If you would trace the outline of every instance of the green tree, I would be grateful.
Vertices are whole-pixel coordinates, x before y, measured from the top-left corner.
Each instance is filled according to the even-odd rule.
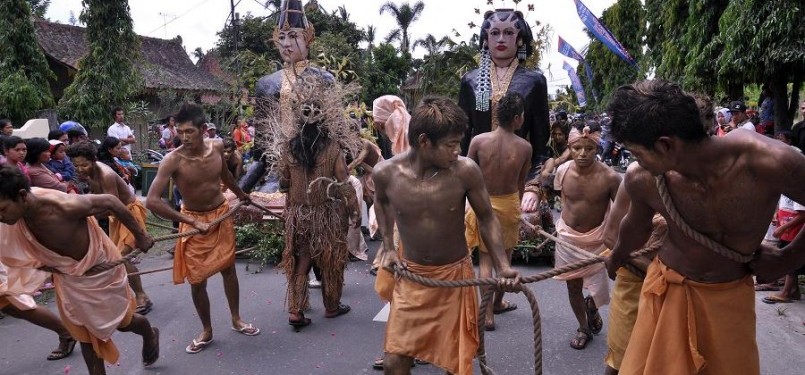
[[[400,51],[404,53],[410,52],[410,37],[408,31],[412,23],[419,19],[423,11],[425,6],[422,1],[418,1],[412,6],[408,2],[398,5],[391,2],[385,3],[380,9],[380,15],[387,11],[395,18],[398,28],[393,30],[386,38],[386,44],[396,40],[400,40]]]
[[[370,54],[372,50],[373,50],[376,37],[376,30],[375,26],[371,25],[369,25],[366,30],[365,32],[365,36],[364,41],[368,42],[367,50]]]
[[[36,111],[53,105],[53,99],[50,89],[49,80],[55,77],[48,67],[46,59],[35,38],[34,27],[31,17],[31,10],[25,0],[8,0],[0,2],[0,117],[7,117],[17,124],[21,124],[34,115]]]
[[[371,101],[380,96],[389,94],[400,95],[400,87],[410,70],[410,57],[405,54],[399,56],[395,47],[387,43],[383,43],[376,47],[366,64],[360,76],[360,81],[362,88],[362,97],[364,102],[371,105]]]
[[[592,80],[593,85],[602,96],[601,101],[592,106],[595,108],[602,108],[604,103],[608,103],[610,94],[616,88],[621,85],[633,82],[640,77],[639,70],[625,62],[608,49],[588,31],[592,41],[589,46],[585,59],[591,66],[594,76]],[[640,0],[619,0],[602,13],[601,21],[607,26],[635,60],[639,63],[642,59],[642,40],[645,33],[645,20],[644,11]],[[583,77],[587,76],[581,63],[578,75],[582,78],[582,82],[591,82]],[[588,101],[593,98],[591,87],[587,83],[585,90]]]
[[[435,55],[439,53],[443,47],[452,42],[447,36],[441,37],[443,38],[437,40],[432,34],[427,34],[426,38],[419,39],[415,41],[412,47],[412,51],[420,46],[426,49],[427,53],[426,56],[430,56]]]
[[[805,25],[802,21],[805,17],[805,9],[800,0],[733,0],[727,7],[719,22],[719,32],[716,43],[720,43],[723,47],[717,61],[719,82],[723,85],[734,84],[737,79],[742,84],[756,83],[760,84],[767,83],[772,91],[775,103],[775,130],[790,129],[799,99],[799,93],[805,73]],[[788,88],[788,82],[793,83],[790,96]]]
[[[424,62],[419,70],[421,76],[419,81],[420,89],[424,95],[440,95],[450,97],[457,100],[462,76],[467,72],[478,66],[479,48],[475,45],[471,45],[464,42],[456,44],[449,40],[450,49],[440,53],[428,55],[424,58]]]
[[[82,0],[83,9],[79,19],[87,25],[86,36],[88,43],[88,53],[79,62],[79,70],[73,81],[67,88],[59,104],[60,113],[67,118],[75,119],[91,127],[103,127],[110,123],[111,118],[109,110],[116,105],[123,105],[143,89],[143,82],[135,66],[140,58],[140,42],[133,29],[128,0]]]
[[[689,16],[684,28],[685,32],[682,41],[687,47],[686,62],[683,83],[686,88],[715,97],[717,85],[717,67],[713,63],[721,53],[722,46],[721,42],[709,43],[714,40],[713,35],[717,35],[719,28],[719,21],[730,0],[711,0],[707,1],[690,1]]]
[[[674,81],[681,81],[687,61],[687,46],[682,42],[685,31],[685,26],[689,19],[689,8],[691,4],[689,0],[646,0],[646,18],[648,25],[646,31],[646,42],[649,47],[646,56],[647,56],[645,69],[650,66],[654,66],[656,77]]]
[[[40,18],[44,18],[48,8],[50,6],[51,0],[25,0],[28,4],[33,15]],[[7,0],[3,2],[10,3],[14,3],[16,2]]]

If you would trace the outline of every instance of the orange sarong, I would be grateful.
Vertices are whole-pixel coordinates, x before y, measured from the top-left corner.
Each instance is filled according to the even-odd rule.
[[[182,284],[186,278],[190,284],[199,284],[211,276],[233,265],[235,261],[235,242],[234,223],[231,216],[219,224],[213,227],[205,234],[198,234],[177,240],[174,257],[173,280],[175,284]],[[220,206],[213,210],[206,212],[191,211],[182,207],[182,213],[202,222],[209,223],[229,212],[229,206],[225,200]],[[180,223],[179,232],[183,233],[194,229],[190,224]]]
[[[608,325],[607,340],[608,352],[604,362],[613,369],[620,369],[626,349],[637,317],[638,307],[643,280],[625,268],[621,268],[617,270],[617,275],[612,292],[608,316]]]
[[[123,255],[135,248],[136,240],[134,234],[127,228],[114,216],[109,216],[109,236],[116,245],[119,252]],[[145,231],[147,213],[146,209],[136,198],[135,201],[126,206],[129,211],[134,217],[140,227]],[[128,247],[129,251],[126,251],[126,247]]]
[[[473,374],[472,361],[476,354],[479,344],[479,337],[477,321],[478,302],[477,287],[451,288],[430,288],[405,279],[398,279],[395,283],[385,338],[385,352],[421,359],[429,362],[456,375],[469,375]],[[409,271],[422,276],[439,280],[454,280],[473,279],[475,275],[469,255],[455,263],[439,266],[423,266],[406,260]]]
[[[34,269],[45,266],[57,269],[62,273],[53,275],[57,303],[61,316],[62,322],[75,339],[84,343],[91,343],[97,355],[109,363],[117,363],[120,354],[110,337],[119,328],[129,325],[135,306],[134,294],[129,287],[125,267],[121,265],[112,269],[90,276],[83,275],[88,269],[97,264],[119,259],[120,255],[112,241],[107,237],[94,218],[87,218],[89,245],[87,254],[79,261],[57,254],[40,244],[22,219],[13,225],[0,224],[0,260],[9,268]]]
[[[628,375],[643,374],[752,375],[760,373],[758,351],[756,341],[756,324],[754,290],[751,274],[731,282],[712,284],[692,281],[665,265],[657,256],[648,269],[641,293],[637,318],[619,374]]]
[[[504,249],[512,249],[518,245],[519,241],[519,236],[521,213],[519,191],[508,195],[490,196],[490,202],[493,210],[501,226]],[[470,207],[465,214],[465,235],[468,248],[471,249],[478,247],[479,251],[486,253],[488,251],[484,242],[481,237],[477,217],[474,212]]]

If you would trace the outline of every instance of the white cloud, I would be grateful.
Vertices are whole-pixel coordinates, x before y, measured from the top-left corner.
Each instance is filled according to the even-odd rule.
[[[218,39],[216,32],[223,28],[230,12],[230,0],[129,0],[135,32],[141,35],[168,39],[181,35],[186,50],[191,51],[198,47],[207,50],[214,47]],[[589,42],[572,0],[525,0],[516,7],[525,13],[528,20],[538,20],[551,26],[553,30],[552,45],[546,53],[542,68],[546,73],[549,83],[549,91],[553,92],[558,86],[570,84],[566,72],[561,69],[563,61],[574,62],[555,51],[559,34],[578,50],[583,49]],[[425,7],[420,19],[413,24],[410,30],[412,41],[423,37],[429,33],[437,37],[449,35],[456,41],[468,40],[472,34],[478,32],[478,27],[471,30],[467,25],[470,21],[480,25],[484,11],[490,9],[485,0],[430,0],[425,2]],[[339,6],[345,6],[352,22],[363,28],[373,24],[376,28],[377,41],[381,41],[396,26],[393,17],[388,13],[379,15],[379,8],[389,0],[365,0],[348,2],[344,0],[319,0],[319,4],[328,12],[336,11]],[[81,0],[53,0],[46,16],[56,22],[67,23],[71,10],[78,17],[81,11]],[[269,14],[261,5],[265,0],[236,0],[236,10],[242,16],[249,12],[256,15]],[[615,0],[588,0],[584,2],[598,17]],[[515,6],[511,1],[494,0],[494,5],[499,8]],[[461,38],[454,38],[451,32],[454,28],[461,33]],[[534,4],[535,11],[527,12],[527,4]],[[416,57],[425,52],[421,49],[413,53]],[[482,10],[480,15],[474,13],[474,7]],[[395,0],[396,5],[402,4],[403,0]]]

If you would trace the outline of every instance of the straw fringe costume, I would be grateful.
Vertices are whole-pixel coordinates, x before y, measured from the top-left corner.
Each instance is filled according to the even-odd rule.
[[[287,196],[285,215],[285,245],[282,261],[279,265],[287,277],[288,283],[286,306],[290,313],[300,313],[309,308],[309,296],[307,272],[299,274],[294,271],[299,257],[309,256],[312,262],[322,270],[322,292],[325,308],[330,311],[338,310],[343,287],[344,271],[348,256],[347,244],[348,214],[343,199],[356,199],[354,189],[348,184],[337,187],[339,200],[331,200],[327,195],[328,182],[317,183],[310,186],[311,182],[320,177],[334,178],[333,171],[341,155],[340,149],[335,141],[329,141],[326,147],[317,155],[315,168],[308,170],[294,159],[290,152],[283,152],[279,166],[280,176],[289,176],[290,189]]]

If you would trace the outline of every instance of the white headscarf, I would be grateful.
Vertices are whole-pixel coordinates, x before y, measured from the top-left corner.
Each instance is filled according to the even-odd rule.
[[[405,104],[399,97],[392,95],[384,95],[374,100],[372,109],[374,121],[384,123],[385,132],[391,142],[392,154],[395,155],[405,152],[410,148],[408,140],[408,129],[411,117],[407,112]]]

